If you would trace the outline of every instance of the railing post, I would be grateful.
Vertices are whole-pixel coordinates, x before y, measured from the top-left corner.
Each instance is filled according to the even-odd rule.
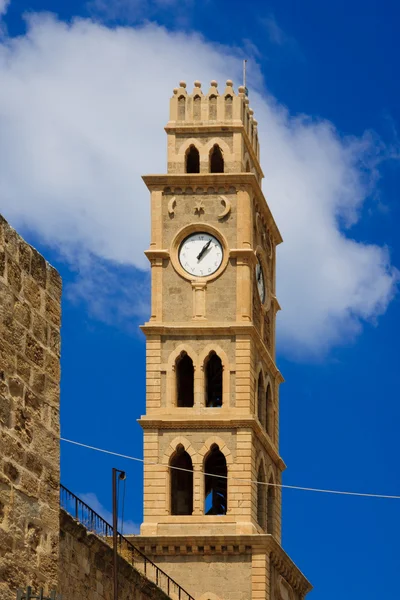
[[[75,517],[77,521],[78,519],[78,497],[75,497]]]

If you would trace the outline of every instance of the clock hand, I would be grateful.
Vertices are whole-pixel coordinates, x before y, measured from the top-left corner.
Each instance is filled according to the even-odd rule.
[[[259,269],[257,279],[258,282],[260,282],[261,276],[261,269]]]
[[[197,260],[200,260],[203,255],[207,249],[208,249],[210,245],[212,240],[210,239],[203,247],[200,252],[197,256]]]

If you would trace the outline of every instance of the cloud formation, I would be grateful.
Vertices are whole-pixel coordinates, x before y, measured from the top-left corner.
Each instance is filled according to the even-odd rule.
[[[0,17],[6,14],[9,3],[9,0],[0,0]]]
[[[82,293],[88,303],[99,302],[98,281],[100,270],[133,267],[140,270],[148,268],[142,251],[149,245],[149,195],[140,177],[143,173],[166,172],[166,138],[163,128],[168,119],[169,97],[178,80],[203,80],[205,88],[214,77],[223,85],[228,77],[240,81],[241,62],[235,49],[213,45],[196,34],[171,33],[155,25],[111,29],[86,19],[65,24],[48,15],[30,16],[26,35],[0,43],[0,131],[0,209],[15,227],[33,229],[45,243],[61,252],[72,267],[98,260],[97,281],[88,281]],[[254,70],[251,100],[259,125],[263,167],[266,177],[263,188],[285,240],[278,254],[278,296],[283,309],[279,321],[280,346],[290,354],[318,354],[356,334],[364,321],[371,321],[384,312],[395,290],[397,275],[386,249],[354,240],[346,229],[361,217],[363,203],[370,192],[383,148],[368,133],[361,138],[341,138],[331,123],[292,115],[264,90],[260,73]],[[131,298],[133,314],[141,313],[143,302],[139,293]]]
[[[101,503],[98,499],[96,494],[92,492],[80,494],[77,496],[99,515],[104,519],[107,523],[112,524],[113,521],[112,512],[106,509]],[[141,526],[137,524],[130,520],[126,520],[122,521],[120,516],[118,520],[118,525],[117,530],[124,535],[138,534]]]

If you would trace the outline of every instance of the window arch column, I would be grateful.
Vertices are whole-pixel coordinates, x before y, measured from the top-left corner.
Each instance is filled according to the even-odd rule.
[[[196,406],[196,400],[198,397],[198,389],[196,392],[196,381],[198,383],[198,369],[196,368],[198,363],[198,356],[190,346],[186,344],[181,344],[169,355],[166,372],[166,405],[169,407],[178,407],[178,386],[177,375],[178,377],[177,361],[186,355],[189,357],[192,362],[193,368],[193,395],[194,403],[192,407]]]
[[[206,369],[208,357],[213,354],[217,355],[222,364],[222,403],[221,408],[230,406],[230,375],[232,367],[229,362],[227,354],[218,345],[208,344],[200,355],[198,361],[200,366],[199,370],[198,387],[199,394],[198,401],[198,406],[206,407],[206,377],[207,373]]]
[[[229,449],[225,444],[224,440],[217,436],[213,436],[207,440],[203,447],[198,454],[199,460],[199,476],[200,474],[199,483],[199,498],[200,514],[205,514],[204,505],[205,507],[205,495],[206,491],[205,482],[205,477],[203,473],[205,470],[206,458],[210,453],[214,445],[218,446],[218,450],[222,453],[226,461],[227,475],[226,483],[227,485],[227,512],[224,514],[230,514],[232,510],[232,504],[230,496],[232,489],[231,474],[233,463],[231,451]]]

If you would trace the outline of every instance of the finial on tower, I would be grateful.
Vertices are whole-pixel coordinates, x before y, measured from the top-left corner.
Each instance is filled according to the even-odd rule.
[[[243,82],[244,92],[247,97],[248,95],[248,90],[246,86],[246,75],[247,63],[247,59],[244,59],[243,62]]]

